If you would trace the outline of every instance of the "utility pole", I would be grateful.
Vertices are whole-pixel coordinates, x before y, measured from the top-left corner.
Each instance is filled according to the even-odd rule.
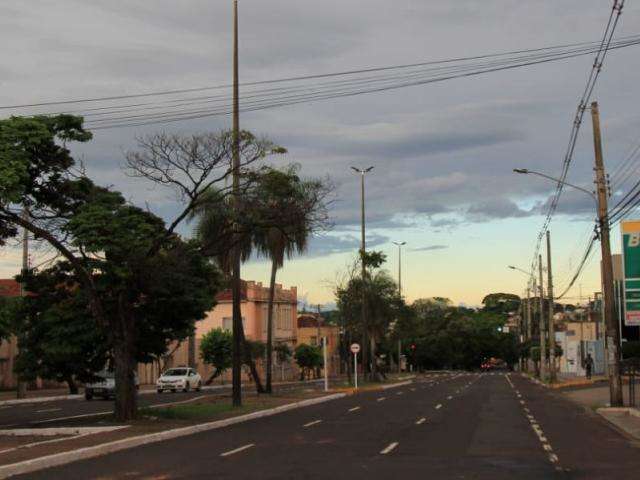
[[[402,246],[406,245],[406,242],[397,242],[393,242],[398,248],[398,289],[399,297],[402,298],[402,257],[401,253]],[[397,346],[398,348],[398,364],[397,368],[399,373],[401,373],[401,340],[399,337]]]
[[[241,379],[242,351],[243,345],[241,332],[243,328],[241,308],[241,274],[240,270],[241,264],[240,251],[237,242],[232,251],[232,320],[233,342],[232,371],[232,404],[237,407],[242,405]],[[239,113],[239,74],[238,21],[238,0],[234,0],[233,60],[233,133],[232,156],[232,196],[234,212],[238,213],[240,208],[239,199],[240,189],[239,181],[240,159],[240,136]]]
[[[526,311],[527,325],[527,339],[530,343],[532,339],[532,323],[533,319],[532,317],[531,300],[530,296],[531,290],[530,286],[527,286],[527,307]],[[531,366],[532,360],[530,354],[529,356],[527,369],[531,371]]]
[[[551,384],[556,381],[555,341],[554,308],[553,282],[552,271],[551,244],[550,236],[550,232],[548,229],[546,233],[547,247],[547,257],[548,279],[548,285],[547,289],[549,305],[549,362],[550,366],[549,377]]]
[[[363,372],[366,379],[367,371],[367,353],[369,349],[369,342],[368,327],[366,307],[366,289],[367,283],[366,260],[365,216],[365,175],[375,167],[372,166],[365,169],[361,169],[354,167],[350,167],[356,172],[360,174],[361,178],[361,247],[360,251],[361,263],[362,285],[361,312],[361,320],[363,327],[363,340],[361,361],[363,365]],[[374,374],[375,370],[375,359],[371,364],[371,373]]]
[[[22,275],[26,275],[29,269],[29,231],[24,227],[23,232],[22,266]],[[21,380],[19,374],[17,377],[17,388],[16,395],[18,399],[24,399],[27,395],[27,383]],[[20,289],[21,296],[23,297],[27,295],[24,278]],[[27,221],[29,220],[29,211],[24,207],[22,214],[23,219]],[[16,344],[17,353],[19,352],[19,344],[17,342]],[[14,364],[17,357],[17,355],[14,358]]]
[[[602,273],[604,312],[606,332],[606,345],[608,352],[607,362],[610,387],[610,406],[615,407],[623,406],[623,398],[620,362],[620,343],[619,326],[615,316],[615,311],[613,285],[613,270],[610,243],[610,229],[608,211],[608,191],[604,167],[598,103],[594,101],[591,106],[594,139],[595,161],[595,171],[597,190],[598,210],[602,263]]]
[[[538,263],[539,271],[539,323],[540,337],[539,341],[540,349],[540,379],[545,382],[546,376],[546,330],[544,314],[544,299],[543,284],[542,261],[542,256],[539,255]]]

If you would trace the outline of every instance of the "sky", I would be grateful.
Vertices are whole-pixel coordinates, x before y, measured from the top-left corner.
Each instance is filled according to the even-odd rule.
[[[287,148],[289,153],[276,164],[297,163],[306,177],[330,177],[336,188],[330,211],[333,229],[313,239],[308,253],[287,262],[277,277],[285,286],[295,285],[308,304],[332,305],[336,285],[343,281],[359,249],[359,179],[349,166],[376,167],[366,178],[367,246],[388,254],[387,270],[397,277],[398,252],[392,241],[403,241],[402,285],[407,300],[443,295],[457,304],[478,305],[487,293],[501,291],[522,294],[528,278],[506,266],[529,268],[546,204],[555,187],[543,179],[511,173],[520,166],[558,176],[576,107],[593,61],[591,56],[386,92],[244,113],[240,125]],[[542,0],[530,3],[517,0],[457,0],[451,3],[426,0],[297,0],[240,0],[240,77],[244,82],[485,54],[600,39],[613,2],[600,0]],[[227,84],[231,81],[232,26],[231,0],[112,0],[108,2],[63,0],[4,0],[0,4],[0,106]],[[142,205],[170,220],[179,207],[173,194],[124,175],[123,154],[136,148],[136,136],[162,131],[189,134],[230,128],[230,117],[221,116],[163,125],[99,130],[89,144],[69,146],[97,183],[122,191],[131,202]],[[610,52],[594,95],[601,109],[605,164],[612,173],[639,140],[638,81],[640,74],[639,46]],[[594,210],[589,196],[566,190],[551,226],[556,293],[568,284],[593,229]],[[584,122],[568,181],[592,189],[593,144],[590,121]],[[573,302],[599,291],[599,251],[566,297]],[[619,36],[640,33],[640,4],[627,1],[617,32]],[[20,252],[11,246],[0,251],[0,277],[11,277],[20,269]],[[243,278],[268,282],[270,266],[256,258],[244,266]],[[39,112],[34,110],[0,110],[1,116]],[[613,184],[619,193],[630,186],[624,177]],[[614,252],[621,250],[617,229],[612,238]],[[31,262],[37,264],[45,252],[35,251]]]

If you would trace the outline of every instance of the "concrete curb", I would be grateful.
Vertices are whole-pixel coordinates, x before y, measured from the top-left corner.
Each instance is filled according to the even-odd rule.
[[[640,418],[640,410],[636,408],[628,407],[604,407],[596,409],[599,414],[606,413],[625,413],[630,415],[636,417]]]
[[[34,428],[8,429],[0,430],[0,435],[13,436],[46,436],[69,435],[84,435],[108,432],[129,428],[129,425],[121,425],[119,426],[87,427],[65,427],[43,428]]]
[[[4,400],[0,401],[0,406],[39,403],[51,401],[68,400],[78,400],[84,398],[84,395],[64,395],[45,397],[37,397],[21,399]]]
[[[408,381],[407,381],[396,383],[395,384],[383,385],[381,386],[381,390],[386,390],[399,387],[405,386],[414,383],[410,380]]]
[[[140,446],[151,444],[220,428],[260,418],[272,416],[287,411],[318,404],[342,398],[347,395],[339,393],[284,405],[270,409],[217,421],[128,438],[107,443],[29,460],[8,465],[0,466],[0,478],[5,478],[88,459]]]

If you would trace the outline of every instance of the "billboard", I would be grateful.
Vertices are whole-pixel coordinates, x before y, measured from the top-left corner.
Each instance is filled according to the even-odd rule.
[[[625,313],[624,320],[626,326],[640,326],[640,220],[634,220],[621,222],[622,236],[623,270],[624,276],[624,309]]]

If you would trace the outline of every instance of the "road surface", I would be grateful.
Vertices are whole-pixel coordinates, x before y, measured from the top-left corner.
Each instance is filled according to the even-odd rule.
[[[389,390],[365,393],[221,429],[150,445],[19,477],[23,479],[207,479],[414,479],[422,478],[433,479],[640,479],[640,451],[630,441],[595,415],[516,374],[460,374],[421,376],[413,384]]]
[[[114,407],[113,400],[107,401],[96,398],[91,401],[87,401],[83,399],[75,399],[55,400],[32,403],[27,402],[23,403],[0,406],[0,429],[51,427],[79,425],[84,421],[100,416],[106,416],[112,414]],[[189,401],[205,395],[230,395],[231,388],[230,384],[225,386],[207,387],[201,392],[166,392],[159,394],[154,391],[140,394],[138,400],[140,407],[161,406],[165,404],[169,404]],[[274,385],[276,391],[301,388],[319,388],[321,380],[303,383],[295,382],[290,384]],[[254,390],[252,385],[246,385],[243,391],[245,395],[252,395]]]

